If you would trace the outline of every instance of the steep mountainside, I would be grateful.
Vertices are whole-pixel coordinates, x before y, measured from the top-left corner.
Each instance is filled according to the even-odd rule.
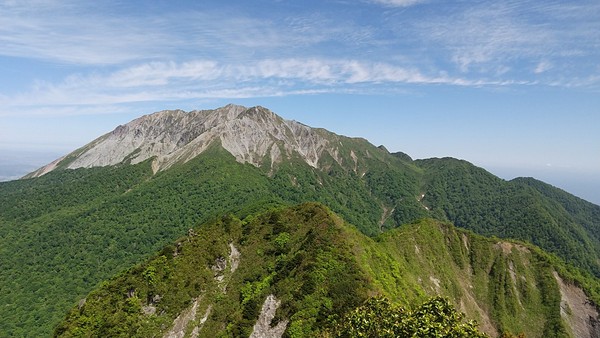
[[[415,162],[425,171],[422,202],[431,210],[434,217],[451,220],[457,226],[467,228],[484,235],[493,235],[506,238],[515,238],[531,242],[572,262],[600,276],[600,266],[597,261],[600,256],[600,207],[577,198],[561,190],[532,179],[516,179],[508,183],[467,162],[450,158],[421,160]]]
[[[326,154],[341,164],[342,159],[339,155],[341,143],[341,138],[324,130],[314,129],[297,122],[285,120],[263,107],[255,107],[248,109],[241,106],[230,105],[214,110],[185,112],[180,110],[159,112],[141,117],[123,126],[119,126],[112,132],[102,136],[84,147],[32,173],[29,177],[37,177],[61,167],[71,169],[96,167],[114,165],[125,162],[135,164],[153,158],[152,165],[154,171],[163,170],[177,163],[186,162],[204,152],[212,143],[217,141],[241,163],[250,163],[256,166],[266,165],[272,167],[283,160],[298,157],[314,168],[319,167],[319,160]],[[353,166],[359,165],[355,156]]]
[[[523,180],[506,182],[467,162],[450,159],[413,160],[406,154],[391,154],[383,147],[375,147],[363,139],[350,138],[282,119],[266,109],[228,106],[216,110],[191,112],[165,111],[142,117],[125,125],[30,175],[29,179],[0,183],[0,289],[10,289],[11,293],[0,293],[0,336],[42,336],[48,334],[63,312],[100,282],[144,259],[197,225],[229,212],[241,218],[274,205],[291,205],[313,200],[325,204],[366,235],[373,236],[423,217],[431,217],[448,220],[482,234],[510,237],[529,241],[600,277],[598,225],[600,208],[539,182]]]
[[[555,209],[564,209],[572,218],[572,220],[583,226],[594,239],[600,240],[600,207],[594,204],[581,199],[566,192],[543,182],[532,178],[518,178],[512,181],[517,184],[530,186],[547,198],[553,201]]]
[[[478,320],[482,329],[492,336],[502,332],[523,332],[529,337],[593,337],[600,333],[597,308],[576,301],[590,302],[580,288],[586,281],[574,276],[561,264],[529,245],[484,238],[432,220],[425,220],[393,230],[373,239],[359,233],[321,205],[305,204],[249,216],[243,221],[229,215],[195,230],[162,250],[159,254],[102,285],[79,302],[55,332],[56,336],[191,337],[207,336],[248,337],[259,329],[276,332],[273,336],[305,337],[322,335],[347,312],[375,294],[384,295],[402,304],[413,304],[433,295],[443,295],[469,316]],[[260,321],[269,305],[273,311],[261,328]]]

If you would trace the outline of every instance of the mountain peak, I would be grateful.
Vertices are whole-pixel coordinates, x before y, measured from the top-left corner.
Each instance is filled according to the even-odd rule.
[[[329,147],[328,132],[311,128],[298,122],[285,120],[266,108],[258,106],[249,108],[232,104],[212,110],[198,110],[187,112],[180,110],[165,110],[140,117],[124,125],[120,125],[113,130],[70,154],[32,173],[28,177],[40,176],[57,168],[73,169],[115,165],[122,163],[136,164],[154,157],[153,168],[155,172],[169,168],[175,163],[186,162],[202,153],[212,144],[217,141],[240,162],[252,164],[256,166],[268,165],[273,166],[284,159],[297,155],[310,165],[316,168],[323,152],[327,150],[335,159],[337,150]]]

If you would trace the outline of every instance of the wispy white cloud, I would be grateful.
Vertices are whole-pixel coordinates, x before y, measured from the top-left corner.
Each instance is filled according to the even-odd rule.
[[[543,73],[551,69],[554,66],[549,61],[543,60],[545,61],[540,61],[537,65],[534,70],[534,73],[539,74]]]
[[[169,58],[192,45],[195,50],[211,46],[221,46],[229,44],[250,45],[249,41],[242,34],[233,39],[235,29],[241,32],[256,32],[259,28],[251,22],[244,22],[243,17],[235,24],[230,20],[201,13],[182,13],[186,18],[177,18],[169,13],[159,16],[145,17],[109,15],[94,13],[90,8],[72,3],[56,1],[48,3],[40,8],[36,5],[0,6],[0,54],[10,56],[88,65],[109,64],[117,64],[134,60]],[[242,30],[238,25],[249,24],[248,29]],[[193,22],[202,22],[201,28],[196,28]],[[266,38],[259,41],[267,44],[273,42]]]
[[[449,61],[461,74],[468,74],[472,77],[478,74],[490,76],[496,75],[506,79],[523,80],[534,70],[534,74],[544,74],[550,77],[567,79],[589,70],[592,65],[599,57],[600,37],[597,33],[600,29],[600,22],[597,18],[600,13],[600,3],[589,1],[566,2],[554,1],[505,1],[492,3],[486,2],[475,3],[471,6],[461,6],[454,4],[446,4],[445,9],[407,28],[422,41],[424,46],[431,46],[429,57],[442,66]],[[399,26],[397,30],[407,30],[405,26]],[[557,64],[562,67],[552,67]]]
[[[502,86],[533,83],[559,86],[598,85],[599,70],[596,66],[600,48],[600,21],[594,19],[600,15],[600,6],[591,1],[587,5],[558,2],[508,1],[496,3],[436,3],[418,0],[363,0],[385,6],[404,7],[418,4],[443,7],[440,11],[425,11],[416,18],[408,11],[385,10],[366,4],[382,13],[381,20],[365,22],[341,19],[317,13],[291,13],[284,17],[268,16],[261,17],[222,11],[176,10],[164,13],[149,12],[141,15],[108,14],[82,2],[67,0],[24,0],[0,3],[0,55],[43,60],[47,62],[72,63],[77,72],[61,80],[37,80],[29,90],[24,89],[18,94],[0,94],[0,114],[18,111],[15,107],[28,107],[51,113],[49,107],[110,105],[217,97],[251,97],[323,92],[373,91],[406,85]]]
[[[88,9],[84,12],[80,10],[76,3],[65,1],[25,1],[21,4],[12,6],[6,4],[0,7],[0,55],[71,63],[88,64],[112,64],[140,58],[151,53],[155,55],[164,55],[159,48],[154,47],[147,41],[168,41],[168,35],[151,29],[145,29],[141,22],[129,21],[95,14]]]
[[[550,33],[542,28],[529,25],[513,13],[514,8],[500,3],[490,6],[480,6],[468,8],[457,14],[446,17],[439,17],[433,21],[421,23],[419,29],[420,34],[448,52],[451,60],[464,72],[472,71],[474,67],[487,69],[492,65],[493,71],[516,58],[533,55],[537,56],[543,52],[546,46],[554,40]]]
[[[379,4],[386,6],[397,7],[406,7],[425,2],[424,0],[371,0],[371,2]]]
[[[505,85],[514,83],[453,78],[443,73],[431,75],[425,74],[416,69],[391,64],[345,59],[289,58],[260,60],[253,63],[235,64],[222,63],[210,60],[198,60],[180,63],[170,62],[150,62],[129,67],[105,74],[71,75],[59,83],[39,82],[29,91],[14,95],[0,95],[0,115],[24,114],[24,111],[36,114],[58,112],[69,114],[74,113],[79,105],[89,111],[100,111],[107,107],[105,111],[114,111],[116,106],[141,102],[154,102],[214,98],[240,98],[308,94],[331,92],[361,92],[361,87],[354,87],[362,84],[383,88],[409,84],[443,84],[460,86]]]
[[[140,15],[114,13],[106,14],[85,3],[74,1],[31,0],[11,5],[0,5],[0,55],[83,65],[111,65],[144,60],[185,60],[191,55],[224,60],[254,60],[264,58],[276,53],[282,56],[304,54],[308,51],[319,51],[320,44],[332,42],[349,46],[368,43],[372,37],[372,28],[355,24],[351,21],[341,22],[319,14],[301,15],[281,18],[259,17],[216,10],[202,11],[196,10],[182,11],[173,6],[173,11]]]
[[[561,72],[556,78],[564,78],[589,66],[599,57],[600,5],[592,1],[569,3],[554,1],[509,1],[493,3],[437,3],[421,0],[364,0],[387,6],[404,7],[420,4],[424,6],[438,6],[443,10],[420,13],[417,17],[403,11],[388,11],[397,17],[383,17],[377,24],[341,19],[317,13],[304,12],[283,17],[247,15],[213,9],[207,11],[174,9],[163,13],[150,12],[138,15],[102,12],[102,3],[93,5],[71,0],[24,0],[3,2],[0,7],[0,55],[93,66],[102,65],[122,66],[133,63],[142,64],[140,69],[126,69],[135,80],[149,82],[163,80],[152,74],[177,71],[174,62],[193,62],[187,67],[202,67],[191,73],[202,74],[200,79],[222,75],[226,70],[211,64],[199,64],[192,59],[217,60],[226,63],[251,63],[263,60],[265,69],[284,66],[270,64],[272,59],[338,59],[350,56],[373,63],[394,64],[401,59],[405,78],[415,77],[415,70],[427,69],[429,73],[447,73],[459,77],[478,78],[482,81],[493,78],[497,81],[527,81],[522,74],[529,73],[550,75]],[[327,69],[315,69],[319,63],[299,68],[308,75],[325,80],[329,77]],[[562,67],[539,68],[539,60]],[[134,74],[147,71],[145,80]],[[128,84],[123,80],[121,86],[136,86],[135,82]],[[576,64],[568,64],[574,57],[578,59]],[[392,77],[402,77],[395,69]],[[114,74],[119,80],[127,74]],[[361,79],[361,74],[354,74],[354,78]],[[380,73],[379,78],[391,77]]]

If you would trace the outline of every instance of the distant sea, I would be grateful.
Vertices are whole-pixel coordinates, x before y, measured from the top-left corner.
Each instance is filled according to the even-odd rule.
[[[33,171],[49,163],[63,155],[63,154],[56,152],[45,152],[29,150],[12,150],[0,149],[0,181],[5,181],[16,180]]]
[[[556,169],[552,168],[538,169],[494,168],[485,168],[490,172],[506,180],[510,180],[519,177],[532,177],[568,192],[578,197],[600,206],[600,173],[594,173],[596,174],[575,172],[563,169]]]

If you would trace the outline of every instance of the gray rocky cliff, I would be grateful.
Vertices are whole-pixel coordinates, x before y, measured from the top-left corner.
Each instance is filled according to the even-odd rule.
[[[266,165],[273,166],[284,159],[297,156],[313,167],[318,168],[321,156],[326,152],[339,162],[337,142],[330,142],[332,133],[310,127],[294,121],[285,120],[263,107],[248,108],[236,105],[228,105],[217,109],[186,112],[179,110],[167,110],[143,116],[117,128],[80,149],[32,173],[28,177],[40,176],[59,167],[71,169],[116,165],[122,163],[136,164],[154,157],[153,168],[155,172],[166,169],[177,163],[186,162],[202,153],[212,144],[217,141],[241,163],[250,163],[256,166]]]

